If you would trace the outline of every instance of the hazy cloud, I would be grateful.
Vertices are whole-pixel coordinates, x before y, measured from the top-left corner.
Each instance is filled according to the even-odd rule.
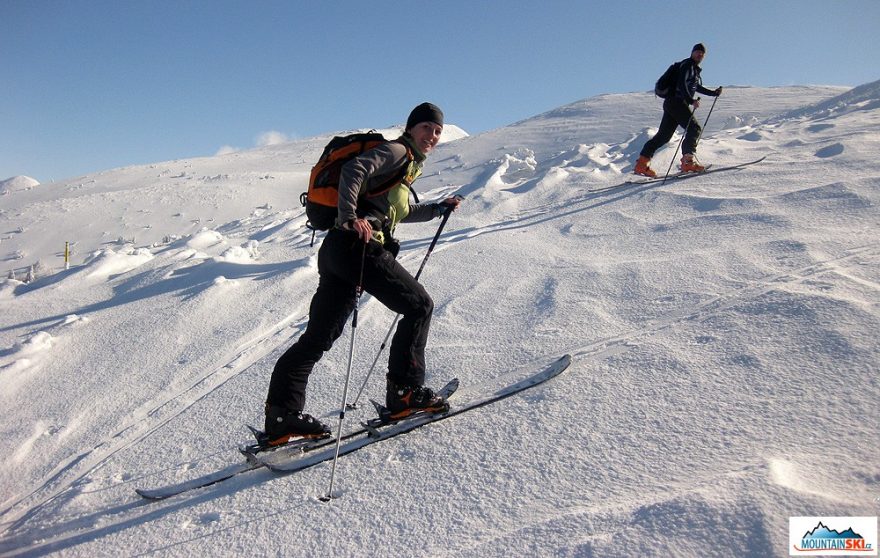
[[[268,131],[261,134],[257,137],[257,146],[261,147],[285,143],[291,139],[284,133],[276,131]]]
[[[215,154],[215,156],[230,154],[239,151],[239,149],[229,145],[225,145],[218,149],[218,150]]]
[[[262,147],[275,145],[284,143],[292,140],[294,138],[282,132],[272,130],[270,131],[262,132],[255,139],[256,147]],[[229,145],[224,145],[219,148],[215,154],[215,156],[219,156],[238,152],[242,149]]]

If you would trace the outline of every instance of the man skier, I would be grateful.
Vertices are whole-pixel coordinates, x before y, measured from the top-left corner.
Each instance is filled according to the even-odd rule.
[[[666,97],[663,104],[663,116],[657,134],[644,144],[633,173],[650,177],[656,177],[656,172],[648,166],[656,150],[669,142],[678,126],[682,126],[686,131],[682,146],[682,155],[680,168],[682,172],[702,172],[706,168],[698,162],[695,156],[697,140],[700,136],[702,128],[693,116],[693,111],[700,106],[700,100],[694,96],[698,93],[710,96],[721,96],[722,87],[712,90],[703,87],[700,75],[701,71],[700,64],[705,56],[706,50],[702,42],[693,46],[690,57],[680,62],[674,89]],[[693,110],[688,107],[693,104]]]

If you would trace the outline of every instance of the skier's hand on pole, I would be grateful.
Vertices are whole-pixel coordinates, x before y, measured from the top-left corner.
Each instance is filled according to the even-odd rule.
[[[456,210],[459,206],[464,198],[461,196],[456,195],[451,197],[447,198],[440,202],[441,210],[442,214],[444,214]]]
[[[722,93],[723,88],[724,87],[720,86],[714,91],[716,97],[720,96]]]
[[[357,219],[353,219],[346,223],[342,228],[355,231],[364,243],[368,243],[372,237],[373,230],[371,224],[365,219],[359,218]]]
[[[693,110],[695,110],[699,108],[700,104],[700,98],[698,97],[696,98],[695,99],[693,105]]]

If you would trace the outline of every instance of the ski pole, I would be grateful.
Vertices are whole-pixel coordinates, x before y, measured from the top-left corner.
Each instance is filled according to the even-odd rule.
[[[702,134],[706,127],[708,123],[709,118],[711,115],[718,98],[718,96],[716,95],[711,106],[699,135],[696,142],[698,144],[702,136]]]
[[[666,180],[667,180],[673,164],[679,150],[687,133],[687,127],[685,127],[685,132],[682,136],[677,147],[668,167],[666,174],[661,184],[661,185],[665,184]],[[690,116],[688,122],[688,127],[692,119],[693,119],[696,107],[690,110]]]
[[[359,303],[363,290],[363,283],[364,263],[367,244],[364,242],[361,258],[360,274],[356,288],[356,301],[352,319],[352,331],[351,335],[347,369],[344,385],[341,408],[340,408],[334,457],[331,470],[331,474],[328,492],[326,496],[319,498],[323,502],[329,502],[332,498],[332,494],[335,476],[335,472],[340,450],[343,423],[344,421],[347,396],[352,367],[358,316],[358,309]]]
[[[356,409],[360,398],[379,359],[386,346],[388,340],[394,330],[396,324],[401,314],[397,314],[383,340],[371,366],[353,403],[347,404],[347,408],[352,409]],[[439,226],[433,238],[417,272],[413,278],[418,280],[448,220],[452,212],[451,206],[445,213]]]

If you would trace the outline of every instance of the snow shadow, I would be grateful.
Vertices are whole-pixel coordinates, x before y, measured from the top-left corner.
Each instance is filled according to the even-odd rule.
[[[815,156],[821,158],[827,158],[839,155],[844,152],[844,146],[840,143],[837,143],[827,146],[816,151]]]
[[[223,278],[230,280],[243,279],[260,281],[292,273],[296,270],[307,266],[308,257],[298,260],[272,264],[241,264],[222,261],[208,260],[192,266],[172,270],[167,278],[154,282],[147,280],[159,273],[167,273],[167,269],[146,271],[135,275],[114,288],[114,294],[107,300],[88,305],[73,311],[4,327],[0,331],[7,331],[22,327],[30,327],[56,322],[71,314],[84,315],[168,294],[179,297],[183,300],[190,300],[212,287],[218,279]]]

